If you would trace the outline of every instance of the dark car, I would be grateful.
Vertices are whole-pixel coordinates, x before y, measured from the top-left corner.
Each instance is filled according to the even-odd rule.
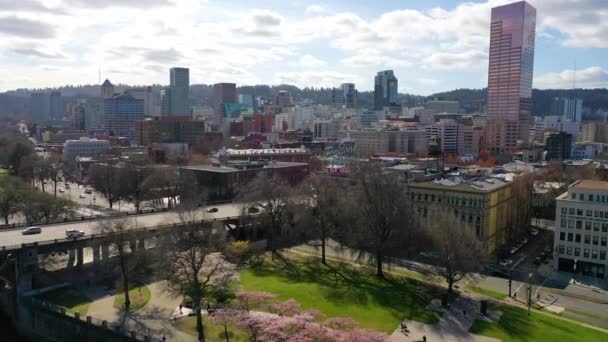
[[[206,212],[209,213],[214,213],[218,212],[218,208],[213,207],[215,208],[210,208],[206,209]]]

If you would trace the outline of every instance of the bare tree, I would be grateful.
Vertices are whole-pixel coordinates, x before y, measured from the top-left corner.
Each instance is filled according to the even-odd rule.
[[[248,211],[254,208],[260,212],[256,217],[257,224],[264,230],[267,241],[267,249],[273,253],[273,257],[277,253],[277,249],[283,247],[280,245],[285,244],[288,236],[285,230],[289,223],[289,213],[288,209],[291,192],[289,186],[283,179],[278,176],[260,174],[242,188],[236,198],[245,203],[243,210]]]
[[[44,192],[45,190],[45,183],[48,178],[49,178],[51,165],[49,160],[44,158],[37,158],[35,163],[34,166],[34,174],[36,179],[40,182],[42,191]]]
[[[300,215],[299,224],[301,231],[307,239],[314,239],[306,243],[312,246],[321,248],[321,262],[326,265],[326,241],[337,234],[345,221],[344,212],[345,189],[333,178],[316,175],[312,175],[303,182],[300,193],[305,199],[304,203],[299,211]]]
[[[103,195],[109,204],[109,208],[112,209],[114,202],[119,201],[122,195],[118,164],[111,162],[107,163],[99,163],[91,166],[90,175],[90,180],[94,188]]]
[[[438,258],[432,268],[434,274],[444,279],[448,284],[448,296],[452,293],[454,283],[460,280],[470,273],[482,270],[486,257],[485,248],[474,232],[474,228],[468,225],[463,221],[452,211],[448,209],[440,207],[430,207],[426,218],[423,223],[424,228],[429,235]]]
[[[137,211],[139,211],[141,203],[146,197],[148,188],[144,186],[145,178],[150,174],[150,170],[147,166],[136,163],[126,163],[123,167],[119,169],[119,173],[121,185],[121,191],[125,198],[131,202],[133,202]]]
[[[26,185],[17,177],[6,175],[0,175],[0,217],[2,217],[7,225],[9,224],[9,220],[11,216],[18,213],[25,195],[26,189]]]
[[[385,175],[379,165],[359,165],[355,170],[356,185],[351,189],[353,193],[349,202],[350,206],[349,213],[357,221],[352,225],[357,247],[375,254],[376,275],[384,279],[383,264],[384,259],[394,253],[407,249],[412,241],[412,235],[416,226],[414,225],[415,217],[412,213],[410,204],[397,178]]]
[[[139,266],[137,253],[146,251],[137,251],[136,240],[133,230],[133,226],[131,221],[127,219],[118,219],[116,220],[108,220],[100,221],[95,228],[96,233],[103,234],[107,234],[107,241],[112,249],[118,260],[118,265],[122,290],[124,291],[125,301],[125,308],[128,312],[131,302],[129,296],[129,292],[131,280],[131,275],[134,269]]]
[[[48,175],[49,179],[53,182],[53,194],[55,198],[57,195],[57,185],[60,181],[60,175],[62,170],[63,164],[63,163],[60,157],[54,156],[48,160]]]
[[[205,341],[205,337],[202,318],[201,308],[203,300],[209,293],[222,291],[236,280],[235,266],[226,261],[221,252],[225,245],[225,233],[215,230],[207,224],[195,219],[197,215],[191,210],[186,210],[180,218],[182,226],[173,230],[163,238],[161,245],[161,251],[163,258],[163,269],[166,273],[166,277],[170,291],[191,300],[196,316],[197,329],[199,341]]]

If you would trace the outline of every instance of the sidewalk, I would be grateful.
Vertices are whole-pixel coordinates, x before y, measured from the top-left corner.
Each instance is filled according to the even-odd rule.
[[[443,313],[441,320],[437,323],[432,325],[410,320],[404,321],[409,331],[406,336],[399,327],[392,333],[389,339],[390,342],[423,341],[423,337],[426,337],[426,341],[434,341],[457,342],[463,341],[486,342],[498,342],[498,339],[473,334],[468,331],[475,320],[487,320],[495,322],[500,319],[500,313],[494,312],[488,312],[488,317],[482,316],[479,312],[480,305],[478,301],[468,297],[461,296],[447,309],[440,306],[440,302],[434,301],[428,308]]]
[[[139,310],[127,313],[114,307],[114,295],[98,287],[94,287],[84,292],[84,294],[93,298],[101,298],[91,303],[87,314],[98,320],[106,320],[111,327],[119,327],[126,331],[135,331],[139,334],[146,333],[157,338],[165,336],[167,341],[188,342],[195,341],[195,337],[175,329],[170,318],[174,314],[175,308],[179,306],[181,299],[172,296],[164,290],[163,281],[159,281],[147,285],[151,292],[151,298],[148,304]]]

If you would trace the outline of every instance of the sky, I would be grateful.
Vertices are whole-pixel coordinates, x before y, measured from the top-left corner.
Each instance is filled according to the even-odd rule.
[[[0,91],[22,88],[37,88],[76,84],[97,84],[99,78],[130,85],[168,84],[170,66],[190,67],[191,84],[229,82],[240,85],[289,83],[297,86],[332,87],[344,82],[354,82],[358,90],[372,90],[375,72],[391,68],[399,78],[399,92],[425,95],[457,88],[482,88],[487,84],[490,9],[511,2],[507,0],[466,1],[444,0],[309,1],[296,0],[0,0]],[[529,0],[537,10],[537,19],[534,82],[534,88],[572,88],[576,69],[576,88],[608,87],[608,0]]]

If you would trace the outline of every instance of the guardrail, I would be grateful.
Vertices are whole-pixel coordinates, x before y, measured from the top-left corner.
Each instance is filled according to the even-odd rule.
[[[120,234],[122,233],[111,232],[113,233],[97,234],[92,234],[87,236],[76,238],[67,238],[48,240],[38,241],[31,243],[25,243],[18,245],[0,246],[0,252],[9,252],[29,247],[47,246],[50,245],[64,243],[79,241],[86,241],[105,238],[116,234]],[[243,216],[232,216],[228,217],[197,220],[185,223],[177,223],[162,225],[129,229],[129,233],[138,233],[153,232],[156,230],[181,227],[191,224],[206,223],[221,222],[231,220],[241,219]],[[251,214],[247,214],[248,217]]]
[[[126,211],[90,216],[80,215],[69,218],[68,217],[50,222],[30,223],[24,223],[0,224],[0,231],[5,230],[11,230],[20,229],[31,226],[47,226],[61,224],[90,221],[109,218],[114,218],[123,216],[146,215],[170,211],[175,208],[167,208],[163,207],[161,208],[140,209],[139,211]],[[231,199],[223,201],[218,201],[202,203],[198,205],[200,208],[215,205],[219,205],[232,203]]]

